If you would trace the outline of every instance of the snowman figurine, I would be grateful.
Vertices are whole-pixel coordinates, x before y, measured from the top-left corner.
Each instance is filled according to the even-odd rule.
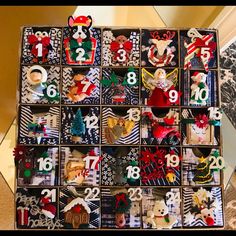
[[[45,84],[47,80],[47,72],[43,67],[36,65],[35,65],[31,67],[30,68],[27,72],[27,80],[29,84],[28,89],[30,93],[29,96],[30,96],[30,100],[39,100],[43,98],[44,96],[43,90],[47,87],[44,86],[44,82]]]

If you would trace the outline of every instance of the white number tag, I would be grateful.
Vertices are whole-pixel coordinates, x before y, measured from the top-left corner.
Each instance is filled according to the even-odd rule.
[[[171,103],[175,103],[177,101],[178,97],[178,92],[175,90],[170,90],[169,93],[169,100]]]
[[[37,162],[39,162],[39,171],[51,171],[53,166],[52,165],[52,159],[50,157],[44,158],[42,157],[38,159]]]
[[[209,94],[209,90],[204,88],[200,89],[199,86],[195,91],[195,100],[198,100],[199,99],[204,101],[208,99]],[[205,94],[203,97],[203,93],[205,90]]]
[[[38,57],[42,57],[42,50],[43,46],[42,48],[42,43],[38,43],[35,48],[37,49],[37,53]]]
[[[210,156],[209,158],[209,162],[211,162],[211,163],[209,167],[211,169],[223,169],[225,166],[225,162],[223,157],[222,156],[218,156],[217,158],[214,156]]]
[[[48,97],[52,98],[56,96],[57,94],[57,90],[55,89],[57,89],[56,85],[52,84],[50,84],[47,88],[46,92]]]
[[[84,192],[86,194],[87,194],[85,198],[85,201],[96,201],[100,200],[98,196],[100,192],[100,189],[97,187],[96,187],[92,189],[90,188],[86,188]]]
[[[222,113],[219,108],[215,107],[212,107],[208,108],[208,111],[210,111],[209,118],[212,119],[217,120],[221,120],[222,118]]]
[[[84,93],[86,92],[88,88],[91,84],[89,81],[84,80],[80,82],[82,83],[81,84],[85,85],[84,86],[82,90],[83,94]]]
[[[166,200],[167,205],[175,205],[180,203],[181,201],[180,196],[180,192],[176,192],[176,193],[170,191],[166,193],[167,201]]]
[[[167,158],[167,167],[177,167],[179,164],[179,157],[176,155],[172,155],[168,154],[164,157]]]
[[[201,58],[202,57],[204,61],[208,61],[210,58],[210,51],[209,53],[210,48],[204,47],[202,47],[201,50],[201,56],[202,54]]]
[[[51,199],[51,202],[56,202],[56,189],[51,189],[53,190],[48,189],[44,189],[41,191],[41,195],[47,194],[43,197],[50,199]]]
[[[82,48],[78,48],[77,50],[76,48],[76,53],[78,53],[78,56],[76,57],[76,61],[85,61],[86,59],[87,58],[83,57],[85,54],[85,50]]]
[[[120,49],[117,51],[119,54],[119,56],[117,58],[118,62],[124,62],[126,59],[126,51],[124,49]]]
[[[98,128],[98,117],[94,115],[90,116],[86,116],[84,119],[84,120],[86,123],[86,127],[89,129],[94,129]]]
[[[139,121],[140,119],[140,110],[137,108],[131,108],[126,112],[129,114],[129,118],[127,118],[131,121]]]
[[[137,83],[136,73],[134,72],[128,72],[127,75],[127,81],[129,85],[133,85]]]
[[[125,169],[128,170],[127,178],[139,179],[140,177],[140,168],[136,166],[129,166]]]
[[[133,201],[138,201],[142,200],[142,192],[141,188],[129,188],[128,191],[130,200]]]
[[[82,160],[86,161],[85,169],[95,169],[96,165],[99,160],[99,156],[87,156]],[[90,167],[90,161],[93,161],[91,165]]]

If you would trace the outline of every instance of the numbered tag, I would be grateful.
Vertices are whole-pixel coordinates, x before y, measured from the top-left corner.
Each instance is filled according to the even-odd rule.
[[[180,196],[180,192],[176,192],[176,193],[170,191],[166,193],[167,201],[166,200],[167,205],[175,205],[180,203],[181,201]]]
[[[167,167],[175,167],[179,166],[179,161],[180,163],[179,158],[177,155],[172,155],[168,154],[164,157],[167,159]]]
[[[126,51],[124,49],[120,49],[116,52],[120,55],[117,57],[118,62],[125,62],[126,60]]]
[[[46,93],[49,98],[55,98],[57,95],[57,88],[55,84],[51,84],[47,86]]]
[[[221,112],[220,108],[216,107],[211,107],[209,108],[208,109],[209,113],[210,111],[209,117],[210,119],[217,120],[221,120],[222,118],[222,110]]]
[[[82,83],[80,84],[84,85],[82,91],[84,93],[88,92],[87,91],[87,90],[91,84],[91,82],[89,81],[84,80],[80,82]]]
[[[38,163],[39,161],[39,171],[51,171],[53,167],[52,163],[52,159],[50,157],[44,158],[42,157],[37,160]]]
[[[98,127],[98,117],[94,115],[90,116],[86,116],[84,119],[84,120],[86,123],[86,127],[89,129],[97,129]]]
[[[41,195],[45,197],[46,198],[51,199],[51,202],[56,202],[56,189],[51,189],[53,190],[48,189],[44,189],[41,191]]]
[[[135,179],[139,179],[140,177],[140,168],[136,166],[129,166],[125,169],[128,171],[127,178],[130,179],[130,178]]]
[[[37,55],[38,57],[42,57],[43,53],[42,55],[43,48],[42,43],[38,43],[35,47],[37,50]]]
[[[82,48],[77,48],[76,51],[77,54],[78,52],[78,56],[76,57],[76,61],[84,61],[87,59],[83,56],[85,55],[85,50]]]
[[[142,200],[142,192],[141,188],[129,188],[128,191],[130,200],[133,201],[138,201]]]
[[[175,90],[170,90],[169,93],[169,100],[171,103],[175,103],[178,99],[178,92]]]
[[[200,89],[199,86],[195,91],[195,100],[199,100],[199,99],[203,101],[206,101],[208,98],[209,94],[209,90],[204,88]]]
[[[209,61],[210,57],[210,51],[209,53],[210,48],[206,47],[202,47],[201,50],[201,56],[204,61]]]
[[[209,158],[209,162],[211,162],[210,166],[208,167],[211,169],[223,169],[225,166],[225,162],[223,157],[222,156],[218,156],[217,158],[214,156],[210,156]]]
[[[99,163],[101,159],[100,158],[99,156],[86,156],[83,160],[86,162],[85,167],[87,169],[96,169],[97,164]],[[92,164],[91,162],[92,160]]]
[[[86,188],[84,192],[86,194],[85,199],[85,201],[99,201],[100,199],[98,196],[100,192],[100,189],[97,187],[92,188],[94,189],[90,188]]]
[[[137,108],[131,108],[126,112],[129,114],[129,118],[127,118],[131,121],[135,121],[136,122],[140,120],[140,113],[141,113],[139,109]]]
[[[135,72],[128,72],[127,75],[127,83],[130,85],[135,85],[137,83],[137,79],[136,74]]]

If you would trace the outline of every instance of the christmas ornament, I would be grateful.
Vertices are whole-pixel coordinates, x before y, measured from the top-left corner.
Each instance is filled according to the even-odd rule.
[[[128,60],[133,47],[133,43],[127,39],[127,37],[123,35],[118,35],[115,40],[111,42],[110,47],[110,49],[113,54],[113,62],[118,63],[122,63],[120,64],[127,63]]]
[[[50,42],[51,39],[46,31],[40,32],[42,31],[38,31],[34,34],[32,34],[28,36],[29,49],[31,50],[31,54],[33,55],[33,62],[36,63],[45,63],[49,60],[47,59],[49,51],[53,50],[52,46]]]
[[[179,105],[179,101],[181,94],[181,92],[176,91],[176,87],[178,80],[178,69],[176,69],[171,72],[167,74],[165,70],[163,69],[157,69],[154,74],[154,75],[149,72],[145,69],[143,67],[142,72],[142,80],[144,87],[148,89],[150,91],[150,95],[148,99],[147,104],[149,106],[159,106],[163,107],[164,106]]]
[[[209,71],[208,65],[211,59],[214,58],[214,52],[216,49],[216,44],[213,40],[215,35],[211,34],[207,35],[202,35],[194,28],[193,28],[188,31],[187,35],[191,38],[191,43],[184,42],[184,45],[186,49],[187,47],[187,52],[184,61],[184,70],[189,69],[192,67],[191,61],[195,56],[199,59],[200,59],[204,67],[205,71]]]
[[[174,58],[174,54],[173,53],[175,49],[174,48],[169,46],[172,42],[174,40],[172,40],[175,36],[175,32],[173,31],[168,31],[161,36],[163,37],[160,36],[158,31],[153,31],[155,32],[150,32],[151,39],[150,40],[152,44],[148,51],[148,59],[151,64],[156,67],[161,67],[171,65],[172,59]]]
[[[90,65],[94,63],[95,54],[96,50],[97,43],[96,39],[91,36],[91,32],[92,20],[91,16],[79,16],[74,18],[71,15],[68,19],[68,24],[71,35],[69,38],[65,38],[64,40],[64,44],[66,55],[67,63],[69,64]]]
[[[167,206],[164,201],[165,200],[156,200],[154,205],[153,210],[147,212],[147,216],[144,221],[146,224],[150,224],[152,228],[161,229],[171,229],[176,222],[177,224],[177,220],[176,216],[172,215],[169,214],[169,210]]]
[[[68,99],[74,102],[80,102],[84,100],[86,98],[90,96],[96,87],[93,83],[89,81],[89,79],[85,76],[81,74],[77,74],[73,76],[74,85],[69,87],[69,91],[66,95]]]
[[[76,112],[75,117],[72,123],[71,129],[72,141],[75,142],[80,142],[82,141],[82,137],[81,137],[84,133],[85,135],[85,125],[82,115],[80,107]]]
[[[122,137],[128,136],[131,132],[135,125],[135,123],[134,121],[126,120],[125,119],[121,117],[117,118],[108,117],[107,121],[108,127],[105,127],[104,131],[107,142],[111,144],[114,143]]]

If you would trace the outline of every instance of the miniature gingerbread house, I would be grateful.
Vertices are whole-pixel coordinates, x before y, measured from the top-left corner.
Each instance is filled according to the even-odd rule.
[[[89,215],[91,211],[87,204],[82,198],[78,197],[74,199],[68,197],[67,204],[63,210],[63,211],[65,214],[65,223],[73,224],[72,225],[72,226],[75,230],[76,229],[80,228],[80,226],[85,224],[89,224],[90,216],[91,215]]]

